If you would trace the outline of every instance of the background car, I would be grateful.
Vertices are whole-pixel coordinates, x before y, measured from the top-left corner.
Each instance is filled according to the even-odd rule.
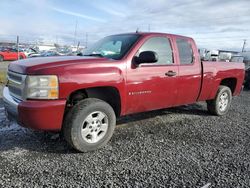
[[[19,51],[24,53],[26,57],[28,57],[33,54],[38,54],[38,51],[32,48],[24,48]]]
[[[238,62],[243,63],[244,61],[244,57],[240,55],[234,55],[236,56],[232,56],[230,62]]]
[[[22,59],[26,58],[26,55],[22,52],[20,52],[18,53],[17,49],[12,48],[9,48],[5,49],[1,51],[0,52],[0,63],[1,61],[10,60],[15,60]]]
[[[244,86],[246,89],[250,89],[250,67],[247,67],[245,73],[245,77]]]

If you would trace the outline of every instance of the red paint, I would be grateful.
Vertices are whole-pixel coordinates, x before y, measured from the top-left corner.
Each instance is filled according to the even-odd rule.
[[[4,57],[3,58],[3,60],[18,60],[18,53],[17,52],[7,51],[3,51],[5,52],[0,52],[0,56]],[[20,59],[25,59],[26,57],[24,53],[23,52],[19,52],[19,55]]]
[[[121,100],[121,115],[126,115],[128,114],[193,103],[197,101],[202,101],[214,98],[221,81],[226,78],[237,78],[237,83],[234,95],[239,95],[244,77],[244,63],[201,62],[198,51],[193,39],[176,35],[156,33],[142,33],[139,40],[122,60],[112,60],[104,58],[90,57],[53,57],[28,59],[10,64],[9,69],[15,72],[34,75],[53,74],[59,77],[60,100],[44,101],[27,101],[20,104],[18,109],[21,115],[21,119],[24,125],[36,129],[60,129],[62,125],[65,105],[65,102],[72,92],[81,89],[104,86],[110,86],[116,88],[119,92]],[[137,67],[132,63],[132,59],[142,44],[149,38],[156,36],[167,37],[171,41],[171,45],[173,49],[174,64],[168,65],[145,64]],[[178,50],[175,42],[176,38],[185,38],[191,43],[194,53],[194,60],[192,65],[180,65]],[[174,71],[178,74],[173,77],[168,77],[164,74],[169,71]]]
[[[18,122],[23,126],[29,128],[41,130],[48,130],[52,131],[61,129],[65,107],[66,101],[64,100],[55,100],[51,101],[25,101],[21,102],[18,106],[18,111],[19,117]]]

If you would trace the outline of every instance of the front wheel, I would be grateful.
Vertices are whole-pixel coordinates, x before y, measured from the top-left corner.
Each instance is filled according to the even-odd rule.
[[[116,123],[116,117],[113,108],[107,103],[101,100],[88,98],[83,100],[74,106],[67,114],[63,128],[64,136],[66,140],[72,147],[81,152],[86,152],[96,150],[104,146],[109,141],[113,134]]]
[[[225,115],[228,111],[230,107],[232,99],[232,93],[230,88],[226,86],[220,86],[216,95],[215,99],[207,101],[207,105],[208,111],[212,114],[220,116]]]

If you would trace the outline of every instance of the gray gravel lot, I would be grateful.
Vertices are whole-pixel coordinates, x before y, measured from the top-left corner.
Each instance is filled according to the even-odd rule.
[[[120,119],[114,135],[106,147],[98,151],[87,153],[79,153],[69,148],[65,142],[54,134],[49,133],[37,132],[22,128],[14,124],[9,127],[3,111],[2,100],[0,104],[0,187],[102,187],[200,187],[204,186],[211,187],[250,187],[250,91],[244,91],[240,97],[234,98],[232,107],[228,115],[221,117],[211,116],[207,113],[205,104],[203,103],[135,115]]]

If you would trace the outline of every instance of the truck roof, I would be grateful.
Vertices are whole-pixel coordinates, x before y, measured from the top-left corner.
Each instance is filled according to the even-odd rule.
[[[180,35],[167,33],[155,32],[130,32],[132,33],[128,33],[114,34],[115,35],[124,35],[131,34],[135,34],[143,36],[158,35],[165,35],[171,37],[180,37],[182,38],[193,39],[190,37]]]

